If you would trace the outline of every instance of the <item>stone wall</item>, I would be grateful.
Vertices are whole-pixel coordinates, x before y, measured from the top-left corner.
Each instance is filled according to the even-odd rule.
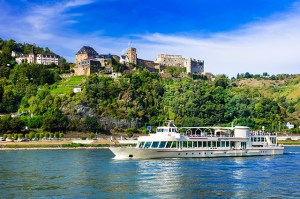
[[[88,54],[77,54],[76,57],[75,64],[79,64],[82,60],[87,59],[88,59]]]
[[[161,65],[168,66],[183,67],[184,65],[184,58],[180,55],[173,55],[163,54],[159,54],[156,60],[155,59],[155,63],[157,63]]]
[[[186,72],[189,73],[195,73],[199,74],[203,72],[204,72],[204,61],[194,59],[190,58],[186,58],[188,59],[185,59],[184,63],[184,67],[186,67]]]

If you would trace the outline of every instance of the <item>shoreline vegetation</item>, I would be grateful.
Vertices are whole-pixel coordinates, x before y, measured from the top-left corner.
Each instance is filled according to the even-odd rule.
[[[27,142],[28,143],[18,142],[6,142],[0,143],[0,151],[3,150],[59,150],[80,149],[89,149],[93,150],[98,149],[106,149],[112,146],[115,147],[135,147],[135,144],[121,144],[114,140],[111,144],[110,141],[104,140],[106,141],[96,141],[93,143],[87,144],[77,143],[73,143],[70,141],[54,141],[56,142],[49,141]],[[300,140],[295,141],[293,140],[287,140],[281,141],[281,140],[277,142],[282,145],[285,146],[300,146]]]

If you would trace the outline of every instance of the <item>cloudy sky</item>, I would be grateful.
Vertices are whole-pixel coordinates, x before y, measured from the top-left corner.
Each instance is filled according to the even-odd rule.
[[[231,77],[239,73],[248,72],[258,74],[265,72],[272,74],[279,74],[283,73],[294,74],[300,74],[300,1],[290,0],[192,0],[185,1],[181,0],[60,0],[47,0],[43,1],[29,0],[0,0],[0,38],[5,39],[13,39],[19,42],[34,43],[42,47],[48,47],[56,53],[64,57],[69,61],[74,61],[76,52],[84,45],[92,46],[99,53],[109,53],[119,55],[130,45],[137,48],[138,57],[143,59],[154,60],[159,53],[172,54],[177,54],[205,61],[205,71],[217,74],[225,74]]]

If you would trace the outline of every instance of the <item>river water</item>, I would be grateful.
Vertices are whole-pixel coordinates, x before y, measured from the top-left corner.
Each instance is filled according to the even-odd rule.
[[[257,157],[212,158],[168,159],[130,160],[114,160],[111,152],[107,149],[95,150],[35,150],[13,151],[0,151],[0,198],[205,198],[300,198],[300,147],[286,147],[284,155]]]

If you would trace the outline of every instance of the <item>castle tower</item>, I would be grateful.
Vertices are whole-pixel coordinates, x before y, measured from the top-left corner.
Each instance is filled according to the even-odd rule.
[[[137,64],[137,57],[136,48],[128,48],[128,52],[127,55],[129,63]]]
[[[76,65],[80,63],[81,61],[85,59],[92,58],[98,55],[98,54],[92,47],[88,46],[83,46],[76,54],[76,59],[75,61]]]
[[[36,56],[34,52],[34,48],[33,46],[29,54],[28,55],[28,63],[36,63]]]

